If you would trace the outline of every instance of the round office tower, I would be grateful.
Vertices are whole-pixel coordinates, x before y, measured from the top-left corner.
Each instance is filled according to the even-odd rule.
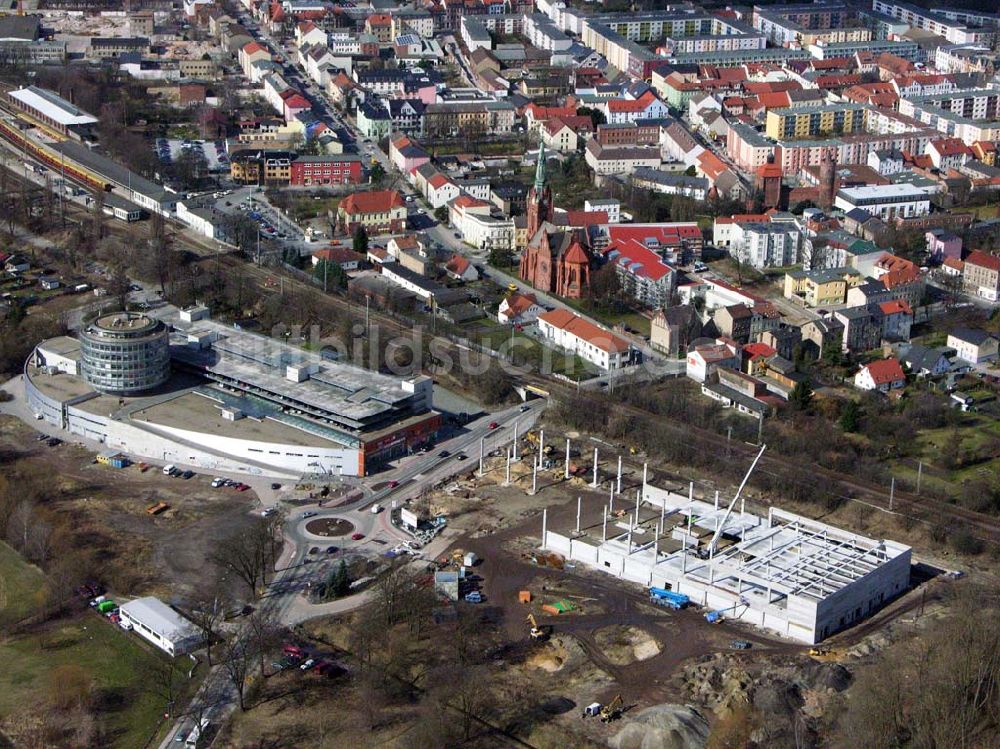
[[[88,383],[98,391],[120,395],[131,395],[152,389],[164,383],[170,376],[169,336],[164,324],[145,315],[125,312],[118,312],[99,317],[80,334],[81,352],[81,374]]]

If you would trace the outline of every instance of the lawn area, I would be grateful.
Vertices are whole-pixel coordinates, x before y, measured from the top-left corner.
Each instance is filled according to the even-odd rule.
[[[620,324],[628,327],[642,336],[649,336],[651,331],[651,321],[640,313],[634,311],[618,312],[586,307],[580,300],[566,298],[561,301],[583,314],[594,319],[610,328]]]
[[[43,573],[36,567],[27,563],[17,552],[4,542],[0,541],[0,620],[15,622],[27,616],[37,603],[41,603],[41,599],[37,594],[44,590],[45,580]]]
[[[164,708],[164,699],[151,691],[156,667],[167,659],[133,634],[125,632],[90,610],[39,627],[30,633],[0,640],[0,661],[5,665],[0,672],[0,723],[49,708],[45,704],[49,689],[48,674],[60,666],[73,665],[81,667],[94,678],[96,703],[101,707],[98,716],[110,741],[105,746],[123,749],[141,747],[156,729]],[[9,620],[19,621],[32,610],[36,592],[43,589],[46,579],[39,569],[29,564],[6,543],[0,542],[0,613]]]
[[[319,199],[304,196],[293,199],[289,207],[289,216],[296,222],[308,221],[318,217],[326,217],[328,211],[336,213],[340,201],[339,197],[324,197]]]
[[[515,331],[513,336],[515,351],[527,355],[536,366],[541,365],[547,358],[550,372],[562,374],[575,380],[592,377],[595,373],[594,368],[589,366],[580,357],[572,356],[545,346],[535,338],[522,332]],[[467,334],[469,338],[495,350],[509,350],[511,339],[511,328],[488,320],[479,320],[467,326]]]
[[[995,203],[984,205],[963,207],[956,210],[966,213],[975,213],[977,220],[982,220],[996,218],[998,215],[998,207]]]
[[[126,633],[89,610],[69,619],[59,621],[45,628],[44,632],[15,637],[0,643],[0,661],[5,665],[0,674],[0,721],[14,715],[43,709],[48,688],[47,675],[55,668],[66,665],[80,666],[93,676],[97,692],[96,701],[103,709],[98,715],[109,741],[102,745],[119,749],[135,749],[144,745],[157,728],[165,706],[164,698],[154,692],[156,667],[166,656],[154,651],[134,634]],[[184,684],[191,691],[201,679]]]

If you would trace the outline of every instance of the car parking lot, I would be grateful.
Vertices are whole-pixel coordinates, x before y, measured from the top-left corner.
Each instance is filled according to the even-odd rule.
[[[201,161],[209,172],[220,172],[229,170],[229,160],[225,148],[225,142],[221,140],[211,141],[199,140],[158,138],[152,148],[164,166],[172,167],[183,154],[188,154]]]

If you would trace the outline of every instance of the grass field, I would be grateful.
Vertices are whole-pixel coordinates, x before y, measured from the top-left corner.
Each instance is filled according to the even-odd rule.
[[[526,353],[535,364],[542,361],[547,354],[551,372],[562,374],[574,379],[588,378],[594,375],[594,370],[588,367],[582,359],[576,356],[567,356],[562,352],[543,346],[537,339],[522,332],[514,332],[515,351]],[[506,350],[510,347],[511,335],[510,328],[487,320],[477,320],[468,327],[469,337],[495,350],[501,349]]]
[[[10,622],[15,622],[25,617],[43,599],[37,594],[44,589],[45,579],[42,572],[37,568],[25,562],[21,556],[7,544],[0,540],[0,619]]]
[[[118,749],[135,749],[142,746],[157,728],[165,705],[164,698],[152,692],[154,667],[166,658],[141,641],[137,636],[123,631],[95,613],[88,610],[66,619],[40,626],[37,631],[0,640],[0,724],[45,709],[49,673],[60,665],[78,665],[93,676],[99,720],[109,741],[102,745]],[[0,542],[0,612],[16,621],[29,612],[33,605],[36,593],[46,583],[42,572],[26,562],[7,544]]]

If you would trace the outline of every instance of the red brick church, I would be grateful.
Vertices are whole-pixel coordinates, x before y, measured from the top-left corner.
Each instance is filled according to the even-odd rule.
[[[579,240],[577,232],[560,230],[551,223],[553,209],[551,189],[545,184],[545,161],[544,146],[540,146],[534,186],[528,192],[526,213],[528,245],[521,256],[519,277],[540,290],[560,296],[571,298],[581,298],[590,288],[590,257]]]

